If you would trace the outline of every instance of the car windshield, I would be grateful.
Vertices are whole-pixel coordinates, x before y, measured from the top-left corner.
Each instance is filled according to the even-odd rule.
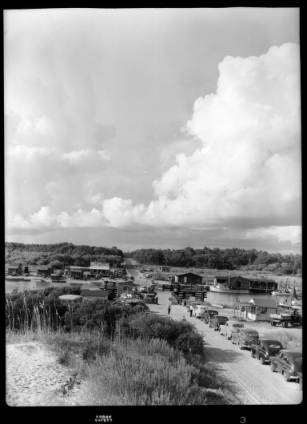
[[[222,316],[218,316],[216,317],[218,321],[222,322],[226,322],[228,320],[227,317]]]
[[[254,336],[252,337],[258,336],[258,333],[256,331],[252,330],[242,330],[242,333],[247,335],[248,336]]]
[[[282,347],[281,343],[277,342],[271,342],[273,343],[268,343],[267,346],[269,349],[281,349]]]
[[[244,324],[237,323],[233,323],[232,326],[234,328],[243,328],[244,326]]]

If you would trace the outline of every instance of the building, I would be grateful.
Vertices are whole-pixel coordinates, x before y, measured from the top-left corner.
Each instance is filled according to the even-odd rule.
[[[234,305],[234,316],[240,320],[261,321],[270,321],[270,314],[277,313],[278,305],[275,298],[264,299],[252,298],[249,302],[243,303],[239,302]]]
[[[161,272],[170,272],[170,267],[163,265],[164,266],[160,266],[159,269]]]
[[[51,275],[51,271],[52,271],[50,267],[48,266],[39,266],[37,269],[37,275],[43,277],[49,277]]]
[[[262,277],[248,277],[248,279],[243,277],[245,279],[249,281],[249,290],[252,292],[257,293],[270,293],[273,291],[277,290],[278,286],[278,285],[274,280],[270,280]]]
[[[203,277],[197,274],[188,272],[190,273],[186,273],[180,274],[175,275],[174,280],[175,283],[184,284],[202,284]]]
[[[8,275],[16,276],[17,275],[22,275],[22,268],[21,264],[19,265],[9,265],[7,271]]]

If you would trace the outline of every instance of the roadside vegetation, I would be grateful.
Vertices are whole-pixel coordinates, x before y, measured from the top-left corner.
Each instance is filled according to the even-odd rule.
[[[238,403],[227,386],[219,378],[212,369],[206,368],[203,342],[202,338],[188,322],[177,322],[170,319],[150,314],[146,305],[142,306],[125,306],[98,299],[83,302],[79,305],[70,307],[58,299],[59,295],[70,292],[76,293],[78,289],[64,288],[59,289],[49,288],[41,291],[18,293],[7,296],[6,309],[7,342],[15,342],[21,340],[35,340],[49,344],[51,348],[56,350],[61,364],[69,367],[76,371],[87,385],[81,404],[96,405],[162,405],[231,404]]]

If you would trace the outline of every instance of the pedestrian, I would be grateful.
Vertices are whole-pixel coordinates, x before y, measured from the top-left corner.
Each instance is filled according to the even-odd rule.
[[[168,307],[168,315],[170,315],[171,309],[171,304],[169,304]]]
[[[192,317],[193,309],[192,305],[190,305],[190,317]]]

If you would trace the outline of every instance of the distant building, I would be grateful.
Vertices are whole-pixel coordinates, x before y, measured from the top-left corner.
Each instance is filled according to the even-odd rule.
[[[174,278],[175,283],[186,284],[201,284],[203,279],[203,277],[197,274],[188,272],[190,273],[177,274]]]
[[[51,267],[47,266],[42,266],[40,265],[37,269],[37,275],[40,276],[45,277],[49,277],[51,274]]]
[[[161,272],[170,272],[170,267],[166,266],[162,265],[164,266],[160,266],[159,269]]]
[[[234,305],[234,316],[240,320],[261,321],[270,321],[270,313],[277,313],[278,305],[275,298],[264,299],[252,298],[249,302],[243,303],[239,303],[239,302]]]
[[[22,273],[22,268],[21,264],[19,265],[9,265],[7,271],[9,276],[10,275],[14,276],[18,275],[21,275]]]

